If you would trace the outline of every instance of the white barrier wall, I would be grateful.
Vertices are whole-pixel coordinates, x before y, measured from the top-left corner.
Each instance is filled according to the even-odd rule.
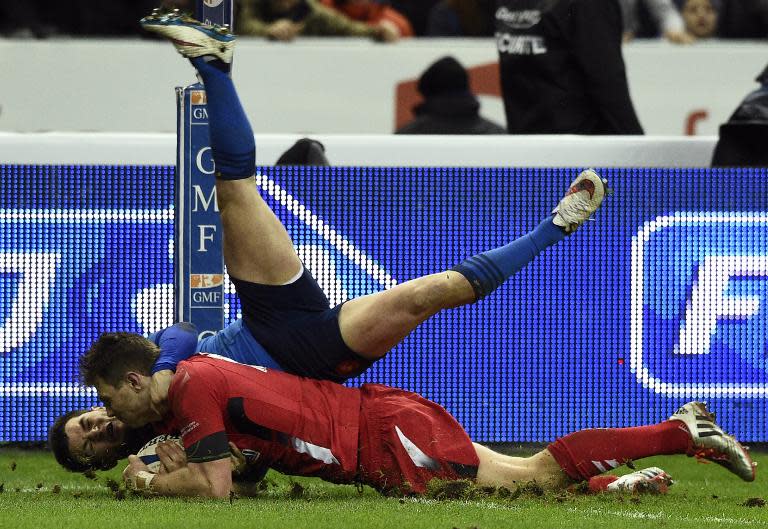
[[[498,95],[497,58],[494,39],[421,39],[386,45],[355,39],[306,39],[291,43],[272,43],[257,39],[240,39],[236,56],[235,79],[256,132],[289,133],[389,133],[394,129],[397,106],[397,85],[415,80],[433,60],[451,53],[473,71],[473,84],[482,91],[483,114],[504,124],[503,106]],[[111,131],[170,132],[175,130],[174,86],[194,82],[193,69],[165,42],[141,40],[0,40],[0,131]],[[640,42],[628,44],[624,50],[632,96],[648,135],[682,135],[688,126],[703,136],[714,134],[745,94],[757,87],[753,80],[766,64],[765,43],[714,42],[685,47],[661,42]],[[400,98],[401,105],[413,105]]]
[[[629,136],[607,137],[563,136],[409,136],[384,135],[312,135],[324,143],[328,157],[334,166],[390,166],[545,167],[708,167],[716,141],[715,137],[647,137]],[[176,164],[176,134],[96,133],[0,133],[0,164]],[[301,135],[256,134],[257,164],[270,165]]]

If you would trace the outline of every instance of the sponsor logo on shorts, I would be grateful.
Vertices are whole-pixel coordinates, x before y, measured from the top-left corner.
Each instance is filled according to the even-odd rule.
[[[338,375],[342,376],[347,377],[353,374],[361,371],[363,366],[361,361],[356,359],[348,359],[342,361],[337,364],[335,371]]]
[[[208,7],[212,7],[210,8],[216,7],[222,4],[223,0],[203,0],[203,3]]]

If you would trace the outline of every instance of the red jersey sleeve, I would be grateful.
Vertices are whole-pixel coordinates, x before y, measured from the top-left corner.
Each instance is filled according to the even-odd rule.
[[[218,370],[204,363],[192,363],[184,361],[178,364],[176,373],[168,395],[170,407],[181,436],[189,462],[200,463],[229,457],[230,453],[224,422],[224,410],[226,402],[226,380]]]

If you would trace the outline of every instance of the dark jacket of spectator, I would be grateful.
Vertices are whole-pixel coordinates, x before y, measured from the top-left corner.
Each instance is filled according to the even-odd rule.
[[[748,94],[725,124],[721,125],[718,143],[713,154],[712,167],[730,166],[751,167],[768,167],[768,106],[768,66],[755,80],[761,84],[760,88]]]
[[[427,26],[427,35],[434,37],[451,37],[455,36],[474,37],[492,36],[494,32],[493,14],[495,0],[442,0],[430,10]]]
[[[414,108],[415,119],[397,130],[396,134],[506,134],[505,128],[479,115],[480,102],[470,90],[467,72],[457,60],[452,57],[444,57],[431,65],[419,79],[418,88],[425,100]]]
[[[518,134],[643,134],[642,129],[631,101],[621,49],[622,35],[622,17],[617,0],[497,0],[496,21],[496,36],[499,55],[502,91],[509,133]]]
[[[427,22],[430,9],[439,1],[437,0],[389,0],[386,3],[406,17],[410,22],[415,32],[416,36],[424,36],[426,33]]]
[[[60,34],[80,36],[124,36],[141,34],[137,21],[154,7],[161,3],[161,0],[133,0],[129,2],[97,2],[82,0],[72,0],[66,3],[37,0],[0,2],[0,35],[43,38]]]
[[[768,39],[768,0],[726,0],[723,4],[719,19],[718,36],[722,38],[735,39]]]

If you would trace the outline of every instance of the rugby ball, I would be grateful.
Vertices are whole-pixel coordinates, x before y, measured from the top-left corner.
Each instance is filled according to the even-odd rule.
[[[158,444],[167,441],[174,441],[184,448],[180,437],[172,435],[164,434],[156,437],[147,442],[136,454],[139,458],[148,468],[150,472],[156,473],[161,469],[162,465],[156,453],[156,448]]]

